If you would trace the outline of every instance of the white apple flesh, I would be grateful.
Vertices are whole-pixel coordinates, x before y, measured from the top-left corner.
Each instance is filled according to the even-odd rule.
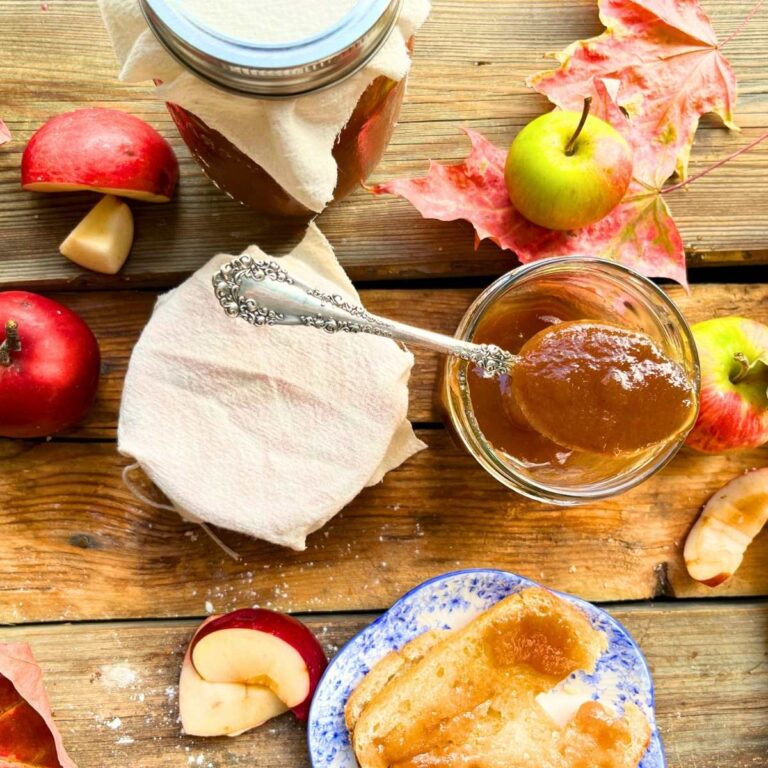
[[[743,317],[724,317],[701,322],[692,327],[700,361],[701,377],[700,409],[698,418],[685,443],[699,451],[710,453],[759,447],[768,441],[768,326]]]
[[[684,549],[684,559],[689,573],[692,578],[712,587],[719,585],[732,576],[741,564],[746,549],[768,520],[768,467],[744,474],[727,484],[710,499],[704,507],[700,516],[687,537]]]
[[[193,666],[201,678],[210,683],[233,683],[266,688],[278,697],[301,720],[306,720],[313,694],[327,663],[324,651],[310,630],[298,620],[284,614],[263,609],[243,609],[216,618],[203,625],[191,643],[190,656]]]
[[[517,211],[529,220],[543,227],[556,230],[579,229],[603,218],[620,203],[632,178],[633,155],[629,144],[609,123],[588,114],[590,100],[586,99],[583,113],[554,110],[535,119],[517,134],[508,153],[505,169],[505,179],[511,202]]]
[[[182,728],[187,735],[207,737],[226,735],[235,736],[256,727],[288,710],[287,706],[267,687],[234,683],[211,683],[201,677],[192,663],[190,651],[188,647],[182,666],[179,685],[179,706]]]
[[[60,246],[60,253],[78,265],[96,272],[106,274],[115,274],[121,269],[129,254],[134,239],[134,226],[132,214],[127,204],[115,197],[108,195],[103,198],[74,229]]]

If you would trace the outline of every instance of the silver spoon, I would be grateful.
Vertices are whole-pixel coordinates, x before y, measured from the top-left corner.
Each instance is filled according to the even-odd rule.
[[[292,276],[275,261],[256,260],[247,255],[242,255],[222,267],[212,278],[216,296],[227,314],[232,317],[239,317],[256,326],[297,325],[320,329],[330,333],[342,332],[371,334],[422,346],[472,362],[492,376],[508,372],[517,360],[516,356],[493,344],[475,344],[371,314],[362,307],[348,302],[340,295],[328,294],[304,284]]]

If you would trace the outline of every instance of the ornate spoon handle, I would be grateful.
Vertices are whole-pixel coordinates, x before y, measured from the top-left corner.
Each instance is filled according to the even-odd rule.
[[[516,360],[515,356],[494,345],[475,344],[373,315],[362,307],[347,302],[342,296],[326,294],[295,279],[275,261],[254,260],[249,255],[243,255],[224,265],[212,278],[215,293],[225,312],[232,317],[239,317],[256,326],[295,325],[321,329],[329,333],[343,332],[372,334],[422,346],[472,362],[492,375],[507,372]]]

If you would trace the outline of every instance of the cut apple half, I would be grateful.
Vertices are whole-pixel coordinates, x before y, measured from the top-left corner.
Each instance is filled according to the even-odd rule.
[[[732,576],[740,566],[747,548],[768,520],[768,467],[746,473],[729,482],[707,502],[687,538],[684,549],[684,557],[687,569],[692,578],[711,587],[717,586]]]
[[[190,646],[190,659],[196,673],[203,680],[212,684],[234,684],[267,689],[301,720],[306,720],[312,696],[327,663],[325,654],[316,638],[306,626],[297,620],[284,614],[264,609],[242,609],[206,622],[197,633]]]
[[[60,253],[82,267],[104,274],[115,274],[121,269],[127,258],[133,242],[134,232],[133,218],[130,209],[126,203],[113,196],[105,196],[85,217],[68,236],[60,246]]]
[[[154,128],[139,118],[118,110],[99,108],[88,108],[58,115],[47,122],[32,136],[23,153],[21,171],[22,185],[25,190],[39,192],[94,191],[152,202],[166,202],[172,197],[179,175],[178,162],[170,145]]]

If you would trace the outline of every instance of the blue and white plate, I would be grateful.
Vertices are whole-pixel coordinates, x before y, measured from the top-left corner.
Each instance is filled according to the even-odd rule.
[[[313,768],[358,768],[344,719],[344,707],[350,694],[368,672],[381,658],[429,629],[459,627],[506,596],[536,585],[525,578],[503,571],[488,569],[455,571],[429,580],[407,593],[385,613],[346,644],[330,663],[316,691],[310,711],[308,732],[309,752]],[[606,633],[609,645],[592,675],[576,673],[569,685],[588,686],[593,697],[622,712],[626,702],[633,702],[645,712],[652,726],[652,739],[639,768],[665,768],[666,764],[659,734],[655,723],[653,686],[649,670],[640,650],[625,628],[604,611],[589,603],[573,596],[556,593],[583,610],[595,628]]]

